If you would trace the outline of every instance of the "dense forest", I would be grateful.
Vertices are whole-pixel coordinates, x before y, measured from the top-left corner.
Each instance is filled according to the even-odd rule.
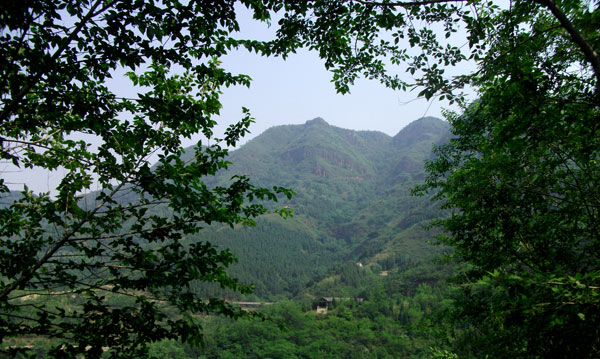
[[[434,246],[437,230],[424,228],[433,219],[445,214],[431,199],[411,196],[410,189],[424,179],[424,160],[431,158],[433,145],[447,143],[449,136],[448,123],[430,117],[416,120],[393,137],[375,132],[357,132],[331,126],[318,117],[302,125],[291,125],[272,128],[231,154],[232,166],[224,173],[215,177],[215,184],[234,175],[248,174],[258,183],[280,183],[296,191],[292,200],[277,203],[294,209],[294,217],[286,219],[271,215],[258,219],[256,227],[210,228],[201,234],[220,247],[230,249],[239,260],[228,271],[234,277],[254,286],[252,294],[242,295],[215,287],[199,286],[198,290],[209,296],[224,296],[232,300],[267,303],[258,309],[268,320],[233,321],[213,317],[205,322],[205,347],[196,349],[173,342],[158,342],[149,351],[158,357],[221,358],[418,358],[436,354],[434,347],[439,341],[435,316],[444,310],[445,280],[452,275],[452,265],[443,262],[444,247]],[[320,298],[333,298],[326,313],[316,314]]]
[[[232,167],[213,178],[216,183],[228,181],[233,175],[247,175],[259,186],[269,183],[278,183],[296,191],[291,200],[281,199],[276,205],[292,208],[295,216],[284,220],[273,214],[258,219],[256,227],[237,228],[211,227],[199,234],[199,238],[207,239],[221,248],[229,248],[237,257],[239,262],[231,266],[229,273],[243,282],[254,285],[253,295],[266,300],[277,298],[291,298],[302,293],[311,282],[326,277],[328,272],[337,265],[349,261],[381,266],[388,270],[396,269],[401,263],[416,264],[427,260],[440,249],[431,245],[435,232],[423,231],[423,225],[443,212],[430,199],[411,196],[410,191],[424,175],[424,160],[430,157],[433,144],[447,140],[448,124],[436,118],[423,118],[413,122],[393,137],[378,132],[359,132],[333,127],[320,118],[308,121],[303,125],[290,125],[271,128],[231,154]],[[327,293],[310,293],[314,295],[332,296]]]
[[[432,263],[445,251],[433,245],[435,231],[423,227],[443,213],[430,199],[411,196],[409,191],[424,176],[424,160],[430,157],[433,144],[448,141],[448,124],[436,118],[424,118],[414,121],[394,137],[375,132],[358,132],[330,126],[320,117],[302,125],[274,127],[230,154],[233,167],[216,175],[210,185],[216,186],[248,171],[257,183],[282,183],[296,190],[295,197],[277,204],[292,208],[295,216],[286,219],[274,214],[261,216],[254,227],[214,225],[183,241],[208,241],[220,249],[231,251],[237,260],[226,273],[253,289],[246,294],[199,282],[191,285],[195,292],[207,297],[216,297],[235,302],[270,303],[257,309],[269,320],[254,319],[238,323],[211,317],[203,322],[205,347],[196,349],[171,340],[161,341],[150,346],[150,354],[160,358],[184,357],[197,358],[257,357],[353,357],[358,349],[366,357],[406,357],[426,351],[431,343],[430,335],[422,327],[426,317],[436,311],[442,298],[443,282],[452,272],[450,266]],[[44,357],[53,340],[31,341],[25,337],[19,339],[36,347],[40,357]],[[337,299],[330,303],[327,314],[316,314],[317,301],[323,297]],[[64,305],[73,309],[84,303],[76,298],[67,298],[61,302],[43,301],[47,305]],[[133,302],[109,295],[109,304],[120,305]],[[35,303],[40,300],[34,296],[26,296],[24,301]],[[374,340],[382,331],[387,334],[383,341]],[[300,158],[290,158],[289,152],[300,153]],[[341,339],[334,335],[337,330],[345,331]],[[160,205],[152,211],[160,212],[168,210]],[[246,338],[252,345],[233,338]],[[347,346],[365,335],[355,346]],[[316,340],[315,346],[305,344]],[[11,197],[2,197],[7,203]]]
[[[415,358],[428,357],[436,352],[432,347],[439,339],[439,327],[435,316],[449,304],[443,300],[444,287],[440,282],[449,275],[446,267],[426,266],[405,272],[382,276],[367,268],[361,268],[352,262],[341,266],[331,283],[327,284],[327,290],[345,295],[344,297],[336,297],[330,302],[326,313],[317,313],[317,298],[306,297],[267,303],[258,309],[262,316],[248,319],[234,321],[215,316],[207,317],[202,320],[204,339],[202,347],[196,347],[173,340],[164,340],[149,344],[149,357],[160,359],[173,358],[395,358]],[[18,339],[33,346],[38,357],[43,358],[54,344],[52,340]],[[73,308],[84,303],[71,297],[67,304]],[[109,298],[111,305],[123,305],[117,298]],[[110,349],[106,348],[105,356],[111,355]],[[54,302],[47,304],[60,305],[66,303]]]

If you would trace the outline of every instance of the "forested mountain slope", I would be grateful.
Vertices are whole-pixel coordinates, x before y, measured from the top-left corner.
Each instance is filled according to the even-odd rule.
[[[295,217],[285,220],[272,215],[261,218],[255,228],[237,228],[211,227],[201,233],[200,237],[217,244],[222,248],[230,248],[237,256],[240,262],[232,266],[231,273],[246,283],[255,283],[255,295],[264,298],[282,298],[296,296],[306,289],[307,284],[317,282],[347,261],[360,261],[367,265],[378,263],[386,270],[392,270],[427,259],[435,249],[427,242],[434,234],[421,229],[424,223],[440,212],[428,199],[410,196],[410,188],[423,178],[423,162],[430,157],[433,144],[443,141],[449,136],[448,123],[428,116],[414,121],[393,137],[375,131],[354,131],[331,126],[324,119],[316,118],[301,125],[289,125],[272,127],[229,155],[228,160],[233,163],[228,170],[218,175],[212,185],[226,183],[232,175],[248,175],[255,184],[262,186],[280,185],[293,189],[297,194],[289,201],[281,201],[276,205],[293,207]]]

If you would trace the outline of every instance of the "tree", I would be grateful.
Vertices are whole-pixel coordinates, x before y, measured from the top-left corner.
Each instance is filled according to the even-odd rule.
[[[454,348],[464,357],[598,357],[600,349],[600,271],[599,252],[599,175],[600,37],[600,10],[597,1],[510,1],[501,6],[491,1],[375,1],[357,0],[353,1],[323,1],[312,18],[301,11],[282,19],[280,33],[301,29],[304,45],[321,50],[340,90],[345,92],[358,75],[379,79],[388,86],[399,89],[418,89],[421,96],[459,103],[460,113],[448,112],[454,138],[437,150],[437,158],[427,165],[429,177],[416,193],[434,193],[452,215],[438,223],[447,231],[440,241],[454,248],[454,258],[466,266],[457,277],[457,294],[451,315],[458,330]],[[467,61],[478,67],[472,72],[447,75],[446,69]],[[477,100],[470,102],[461,92],[469,87],[477,92]],[[390,65],[400,64],[415,80],[394,72]]]
[[[448,144],[437,147],[437,157],[427,165],[429,176],[419,191],[432,191],[451,213],[449,217],[438,222],[447,232],[439,240],[455,249],[454,258],[465,264],[458,277],[453,309],[449,313],[452,323],[460,328],[456,336],[455,348],[461,357],[528,358],[564,357],[595,358],[600,354],[600,233],[599,173],[600,142],[600,82],[598,60],[600,10],[591,3],[542,1],[530,2],[516,1],[487,19],[491,36],[485,40],[487,51],[479,61],[479,71],[474,79],[479,98],[460,114],[448,114],[454,136]]]
[[[248,76],[231,74],[219,66],[218,57],[239,46],[268,55],[270,49],[262,43],[235,39],[230,35],[239,29],[232,2],[178,1],[5,1],[0,7],[0,157],[18,167],[52,171],[59,169],[66,174],[52,192],[36,194],[26,189],[18,196],[11,192],[4,178],[0,178],[0,193],[13,199],[0,210],[0,352],[12,356],[28,351],[28,337],[49,338],[56,343],[47,355],[55,357],[100,357],[108,347],[110,357],[145,357],[148,342],[177,338],[197,345],[201,339],[200,314],[216,313],[238,318],[243,311],[219,299],[202,299],[191,289],[195,282],[207,282],[244,293],[251,290],[226,274],[225,268],[235,260],[233,254],[190,236],[212,223],[253,225],[253,218],[268,211],[256,200],[277,200],[277,195],[290,196],[292,192],[283,188],[255,188],[245,176],[234,177],[228,187],[207,188],[202,179],[228,167],[226,146],[234,146],[247,131],[252,119],[248,111],[240,122],[229,127],[222,139],[214,138],[212,117],[220,112],[219,91],[224,86],[249,84]],[[135,98],[120,98],[107,80],[123,71],[140,94]],[[182,140],[200,133],[212,142],[197,145],[190,161],[183,161]],[[258,20],[267,20],[260,2],[245,1]]]
[[[306,7],[282,19],[280,34],[299,29],[302,45],[321,50],[341,92],[346,91],[358,75],[379,79],[388,86],[399,89],[419,89],[419,96],[458,103],[461,113],[447,112],[453,134],[449,144],[437,148],[437,158],[427,165],[428,177],[424,185],[417,188],[416,193],[434,193],[452,215],[438,223],[447,231],[439,240],[455,249],[454,258],[466,266],[458,276],[457,296],[452,314],[458,329],[456,348],[464,357],[597,357],[600,350],[599,316],[600,312],[599,211],[599,171],[600,41],[600,11],[598,2],[564,0],[509,1],[501,6],[491,1],[378,1],[356,0],[352,1],[322,1],[308,17]],[[447,68],[469,61],[478,66],[474,71],[448,75]],[[471,102],[461,93],[466,87],[477,91],[477,100]],[[394,71],[391,65],[402,65],[414,80]]]
[[[223,138],[213,138],[214,116],[220,112],[219,91],[224,86],[249,85],[250,77],[231,73],[219,66],[218,58],[239,47],[265,55],[285,56],[304,45],[320,50],[330,67],[342,61],[348,45],[326,34],[334,24],[328,10],[339,8],[337,2],[238,1],[259,21],[270,22],[271,12],[284,12],[278,37],[272,41],[238,40],[235,2],[98,0],[71,1],[51,0],[7,1],[0,6],[0,158],[17,167],[65,173],[60,182],[50,193],[34,194],[26,188],[18,195],[10,191],[4,177],[0,178],[0,192],[7,203],[0,210],[0,339],[2,352],[15,355],[26,351],[29,343],[13,339],[28,336],[51,338],[58,343],[49,354],[58,357],[99,357],[107,347],[112,357],[143,357],[148,342],[176,338],[196,344],[202,339],[197,314],[219,313],[234,317],[242,315],[239,310],[218,299],[203,300],[192,289],[199,282],[211,282],[230,289],[248,292],[224,271],[234,258],[229,251],[218,251],[210,243],[194,240],[192,236],[211,223],[253,224],[253,218],[267,211],[256,199],[276,200],[278,195],[291,196],[290,190],[255,188],[246,177],[234,177],[228,187],[207,188],[202,179],[228,167],[226,146],[233,146],[247,131],[252,119],[247,109],[245,118],[228,129]],[[125,72],[140,95],[134,98],[123,98],[109,81],[111,77]],[[201,133],[208,141],[183,157],[182,140]],[[368,36],[370,29],[353,25],[348,36]],[[294,21],[315,21],[314,14],[325,21],[321,24],[305,26]],[[360,68],[366,71],[371,67],[364,58]],[[379,71],[380,63],[374,60],[372,73]]]
[[[600,306],[599,217],[599,179],[600,33],[600,9],[597,1],[544,0],[507,2],[430,0],[416,1],[325,1],[308,17],[305,10],[283,18],[280,33],[300,29],[303,45],[321,50],[340,90],[345,92],[359,74],[378,79],[394,89],[419,89],[419,96],[459,103],[460,113],[447,112],[454,138],[437,150],[437,158],[427,165],[429,177],[416,193],[435,193],[452,215],[438,223],[447,231],[440,241],[455,248],[454,257],[466,267],[456,279],[459,283],[453,316],[461,328],[457,348],[464,357],[597,357],[600,350],[599,315]],[[447,68],[468,61],[478,66],[475,71],[448,75]],[[477,92],[477,100],[470,102],[461,92],[469,87]],[[415,80],[394,72],[391,65],[400,64]]]

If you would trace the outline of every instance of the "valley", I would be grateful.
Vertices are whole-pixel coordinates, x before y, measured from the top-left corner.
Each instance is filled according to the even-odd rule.
[[[232,176],[248,176],[254,185],[262,187],[283,186],[296,192],[291,199],[280,197],[277,202],[263,204],[271,209],[284,208],[293,210],[293,216],[285,219],[274,213],[257,217],[255,226],[230,226],[215,224],[182,239],[183,246],[207,242],[219,250],[230,251],[237,259],[227,270],[227,274],[253,289],[247,293],[225,289],[214,283],[193,282],[191,290],[205,298],[218,298],[251,314],[251,318],[234,321],[218,316],[200,316],[204,332],[204,346],[197,348],[181,342],[162,340],[149,346],[153,358],[406,358],[427,353],[433,342],[431,316],[443,303],[444,281],[451,273],[450,266],[436,262],[445,251],[443,247],[433,245],[436,229],[424,229],[430,220],[444,214],[430,198],[411,196],[411,189],[424,178],[424,164],[432,155],[432,146],[446,142],[449,137],[448,123],[429,117],[416,120],[393,137],[377,132],[348,130],[329,125],[319,117],[303,124],[273,127],[231,153],[227,160],[231,162],[229,168],[203,180],[210,187],[229,186]],[[44,296],[23,294],[19,299],[25,307],[54,306],[77,312],[87,305],[74,289],[73,294]],[[34,350],[38,358],[45,357],[48,349],[57,344],[50,338],[26,336],[7,340],[5,346],[19,345]],[[114,308],[136,304],[130,300],[112,293],[112,286],[96,290]],[[319,301],[330,297],[326,310],[318,310]],[[151,213],[169,213],[165,206],[157,206]],[[181,158],[185,161],[192,160],[190,147]],[[104,346],[105,356],[111,353],[110,347]],[[168,314],[173,310],[163,307]]]

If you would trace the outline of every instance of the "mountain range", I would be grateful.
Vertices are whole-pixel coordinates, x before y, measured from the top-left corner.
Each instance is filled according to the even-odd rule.
[[[441,250],[429,244],[435,233],[422,227],[442,212],[429,198],[412,196],[409,191],[424,178],[424,162],[432,156],[432,145],[444,143],[450,135],[448,122],[432,117],[425,117],[412,122],[393,137],[374,131],[355,131],[332,126],[321,118],[315,118],[302,125],[288,125],[272,127],[230,154],[228,159],[233,165],[210,181],[224,185],[232,175],[248,175],[256,186],[282,186],[294,190],[297,194],[289,201],[279,201],[276,206],[288,206],[294,210],[294,217],[284,220],[275,215],[262,216],[256,227],[230,228],[214,226],[202,232],[199,239],[208,240],[235,253],[239,261],[230,270],[231,274],[246,283],[254,283],[256,297],[272,299],[294,297],[306,291],[325,291],[329,282],[347,263],[359,263],[389,272],[399,271],[418,264]]]

